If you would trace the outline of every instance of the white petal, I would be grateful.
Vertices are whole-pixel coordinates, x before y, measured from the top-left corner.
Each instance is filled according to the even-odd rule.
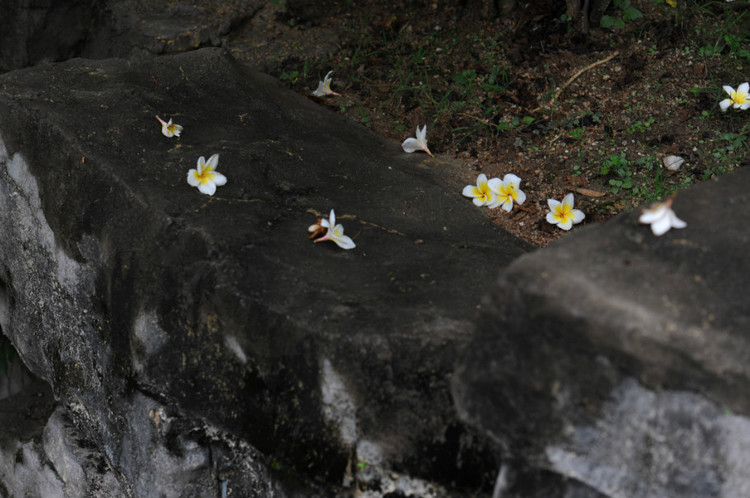
[[[565,218],[565,219],[557,224],[559,228],[560,228],[567,231],[571,229],[573,224],[572,220],[568,217]]]
[[[665,216],[651,223],[651,230],[656,236],[660,236],[667,232],[671,227],[670,220],[670,216]]]
[[[526,195],[523,191],[519,190],[516,190],[516,201],[518,205],[522,205],[525,201],[526,199]]]
[[[501,205],[502,203],[500,199],[495,192],[490,192],[491,196],[490,199],[484,204],[490,209],[494,209]]]
[[[312,92],[312,96],[313,95],[317,97],[322,97],[326,95],[326,87],[324,82],[320,80],[318,86],[316,90]]]
[[[655,222],[667,216],[669,207],[664,203],[659,203],[654,205],[650,208],[643,210],[639,218],[639,222],[643,224],[650,224]]]
[[[412,153],[418,150],[422,150],[422,147],[418,140],[414,138],[407,138],[402,144],[403,150],[408,153]]]
[[[574,206],[574,195],[572,192],[568,194],[563,198],[562,203],[567,209],[572,209]]]
[[[208,181],[209,182],[202,182],[198,187],[199,191],[203,193],[208,195],[212,195],[215,193],[216,189],[216,185],[212,182]]]
[[[560,202],[554,199],[548,199],[547,201],[549,209],[553,212],[557,211],[556,210],[561,204]]]
[[[740,85],[737,89],[737,94],[740,95],[744,94],[746,95],[750,90],[750,83],[746,82]]]
[[[687,223],[684,221],[678,218],[674,212],[670,210],[670,223],[673,228],[681,229],[686,227]]]
[[[218,164],[219,156],[219,154],[213,154],[206,163],[206,165],[210,167],[211,170],[215,170]]]
[[[493,178],[487,181],[489,189],[496,193],[500,193],[503,185],[502,180],[498,178]]]
[[[198,176],[198,171],[195,169],[190,169],[188,172],[187,177],[187,181],[189,185],[193,187],[197,187],[200,185],[201,181],[199,177]]]
[[[336,221],[334,209],[331,209],[329,217],[329,222],[331,227],[336,227],[336,226],[335,219]]]
[[[426,143],[426,141],[427,125],[425,124],[421,130],[420,129],[418,125],[417,128],[417,135],[416,133],[417,140],[423,143]]]
[[[209,173],[210,176],[210,180],[218,186],[222,186],[226,184],[227,182],[227,178],[222,174],[214,171],[214,172]]]
[[[551,224],[555,225],[559,223],[559,221],[555,215],[554,211],[552,211],[547,213],[546,217],[546,221]]]
[[[476,198],[481,196],[482,194],[480,190],[475,186],[471,185],[466,185],[462,191],[462,195],[468,197]]]
[[[571,212],[573,224],[577,224],[582,222],[585,218],[585,214],[580,210],[574,208]]]
[[[725,112],[732,104],[732,100],[730,99],[723,99],[719,104],[722,111]]]
[[[521,180],[522,179],[517,176],[509,173],[504,176],[503,181],[504,183],[513,185],[517,188],[519,187]]]
[[[513,201],[511,197],[509,196],[508,195],[502,205],[502,209],[506,211],[506,212],[510,212],[512,209],[513,205]]]
[[[356,246],[352,239],[344,234],[339,236],[334,236],[330,238],[341,248],[344,249],[352,249]]]
[[[725,85],[722,87],[725,92],[731,96],[734,91],[734,88],[730,86],[726,85]]]

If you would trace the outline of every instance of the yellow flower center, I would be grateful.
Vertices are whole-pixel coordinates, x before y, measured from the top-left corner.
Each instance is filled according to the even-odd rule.
[[[569,218],[572,222],[573,218],[572,213],[572,209],[564,204],[560,204],[560,205],[556,207],[554,215],[555,219],[561,222],[566,222]]]
[[[740,105],[744,104],[747,100],[747,94],[745,93],[740,93],[736,91],[733,91],[731,97],[732,100],[734,104]]]

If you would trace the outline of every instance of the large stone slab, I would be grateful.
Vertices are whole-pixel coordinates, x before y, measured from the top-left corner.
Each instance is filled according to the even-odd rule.
[[[147,62],[75,60],[7,73],[0,78],[0,182],[0,323],[33,373],[47,380],[73,420],[98,446],[128,494],[173,496],[180,483],[198,495],[226,486],[243,496],[271,496],[267,463],[327,484],[350,483],[360,467],[395,469],[450,486],[480,488],[493,480],[498,465],[487,443],[456,417],[448,387],[458,349],[471,338],[479,300],[496,271],[529,249],[493,225],[459,193],[464,183],[455,163],[409,154],[303,97],[284,90],[276,80],[242,67],[220,49],[206,49]],[[211,198],[186,185],[186,174],[199,157],[216,153],[228,182]],[[307,227],[332,208],[358,246],[350,251],[308,241]],[[185,126],[182,137],[169,139],[161,135],[156,114]]]
[[[750,492],[749,454],[750,434],[750,315],[744,283],[750,271],[747,249],[750,236],[744,222],[750,214],[750,170],[743,170],[680,192],[674,203],[675,212],[689,225],[656,238],[646,226],[638,225],[638,212],[627,213],[603,225],[583,228],[544,250],[521,257],[500,274],[485,302],[477,333],[455,378],[454,391],[459,412],[526,465],[553,471],[586,484],[608,497],[746,497]]]
[[[221,46],[233,30],[249,31],[247,24],[252,24],[261,13],[279,10],[276,6],[260,0],[208,0],[192,3],[157,0],[142,2],[135,0],[113,0],[105,2],[94,0],[17,0],[0,4],[0,72],[27,67],[44,62],[62,61],[75,57],[101,58],[118,57],[149,58],[160,54],[181,52],[206,47]]]

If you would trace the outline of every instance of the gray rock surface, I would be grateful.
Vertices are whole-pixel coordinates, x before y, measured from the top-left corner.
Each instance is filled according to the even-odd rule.
[[[371,469],[396,470],[446,486],[480,488],[493,480],[498,465],[491,448],[456,418],[448,385],[458,349],[472,336],[478,301],[493,273],[529,249],[496,227],[459,194],[463,185],[455,163],[407,154],[309,100],[284,90],[277,81],[239,65],[220,49],[206,49],[146,62],[74,60],[6,73],[0,80],[0,211],[4,226],[0,244],[0,324],[31,371],[46,380],[78,429],[84,428],[127,495],[204,496],[224,486],[243,496],[270,496],[275,488],[266,463],[328,486],[353,485],[362,460]],[[332,208],[358,245],[352,252],[308,240],[307,227]],[[186,174],[199,157],[220,153],[219,168],[230,180],[211,198],[186,185]],[[45,448],[73,482],[80,473],[63,450]],[[156,114],[185,126],[181,138],[162,136]]]
[[[484,302],[477,334],[454,378],[454,393],[459,412],[513,456],[585,483],[608,497],[733,497],[750,495],[748,443],[750,439],[750,347],[747,334],[750,324],[744,281],[750,270],[746,249],[750,238],[743,221],[750,213],[750,171],[744,169],[679,193],[673,209],[689,226],[657,237],[637,222],[638,212],[627,213],[603,225],[584,228],[546,249],[521,257],[502,273]]]

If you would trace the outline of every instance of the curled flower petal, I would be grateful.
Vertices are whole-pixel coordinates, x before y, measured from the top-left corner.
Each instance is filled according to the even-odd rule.
[[[331,240],[343,249],[352,249],[356,246],[353,240],[344,234],[344,230],[342,224],[335,224],[336,220],[334,210],[332,209],[328,219],[319,219],[318,223],[308,227],[308,231],[312,233],[311,239],[318,234],[322,234],[325,228],[325,234],[321,237],[314,239],[314,243]]]
[[[162,125],[162,134],[169,138],[175,136],[179,137],[183,128],[181,125],[173,123],[173,120],[170,118],[169,122],[166,122],[157,115],[156,118]]]
[[[429,149],[427,143],[426,135],[427,133],[427,125],[425,124],[420,131],[420,126],[417,126],[416,134],[416,138],[411,137],[406,139],[402,144],[403,150],[408,153],[412,153],[416,151],[421,150],[427,153],[428,155],[433,156],[433,155]]]
[[[677,217],[671,208],[674,196],[660,203],[655,203],[648,208],[643,209],[639,217],[639,223],[644,224],[649,224],[654,235],[660,236],[667,232],[672,228],[682,229],[686,227],[687,223]]]
[[[323,81],[319,81],[318,87],[311,94],[317,97],[323,97],[329,95],[340,96],[340,94],[333,91],[330,87],[332,80],[330,76],[333,71],[329,71],[326,75]]]

